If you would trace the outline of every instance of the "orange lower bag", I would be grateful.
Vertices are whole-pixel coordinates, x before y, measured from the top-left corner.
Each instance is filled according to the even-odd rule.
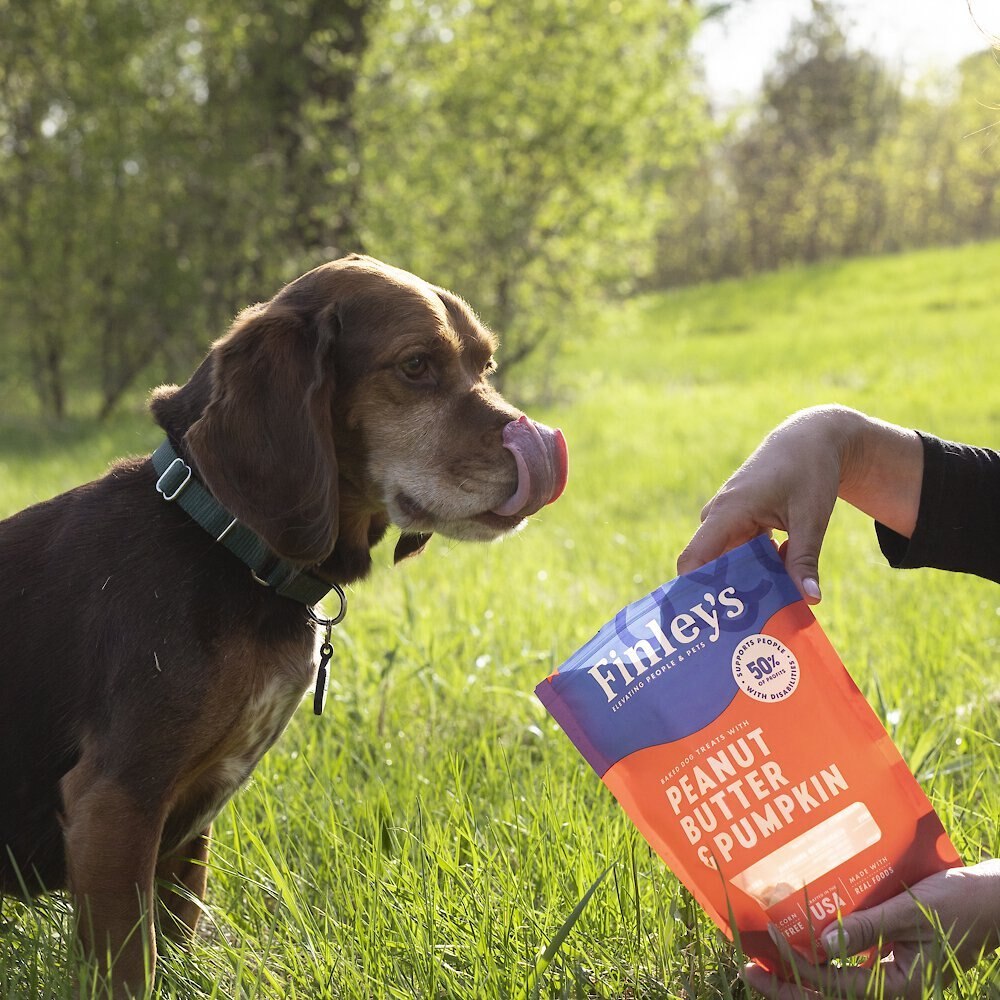
[[[778,955],[766,931],[775,923],[792,946],[810,958],[825,958],[816,942],[821,931],[840,916],[887,899],[932,873],[962,863],[932,807],[791,581],[770,539],[759,537],[694,573],[679,577],[626,608],[535,690],[539,697],[606,784],[644,836],[719,927],[732,938],[737,931],[744,952],[767,968],[778,968]]]

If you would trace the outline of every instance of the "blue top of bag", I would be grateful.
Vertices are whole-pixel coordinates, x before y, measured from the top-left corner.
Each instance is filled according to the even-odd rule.
[[[766,536],[759,536],[699,569],[670,581],[623,609],[535,690],[539,698],[599,775],[632,752],[686,737],[708,725],[729,706],[739,689],[732,670],[733,652],[744,637],[759,632],[775,613],[801,598],[772,541]]]

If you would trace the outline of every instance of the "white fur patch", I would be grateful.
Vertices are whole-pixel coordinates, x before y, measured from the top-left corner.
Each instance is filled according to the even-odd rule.
[[[218,748],[221,752],[214,760],[210,760],[200,775],[182,794],[175,811],[183,814],[186,807],[195,809],[183,828],[187,831],[175,844],[161,845],[166,851],[180,846],[207,827],[230,799],[246,781],[261,758],[283,732],[303,697],[314,665],[307,659],[304,664],[300,656],[273,668],[267,682],[246,701],[235,723],[223,737]]]

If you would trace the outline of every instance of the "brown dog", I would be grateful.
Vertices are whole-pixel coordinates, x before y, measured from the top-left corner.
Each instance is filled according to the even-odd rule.
[[[505,402],[488,382],[495,342],[460,298],[370,258],[352,256],[317,268],[290,284],[269,302],[245,310],[185,386],[157,389],[151,407],[168,440],[154,457],[118,462],[105,477],[0,521],[0,891],[21,895],[68,887],[75,901],[80,940],[90,954],[112,957],[116,994],[147,991],[155,953],[152,906],[155,879],[203,897],[210,822],[282,731],[315,675],[312,605],[334,585],[357,581],[370,570],[370,550],[392,523],[402,529],[395,559],[420,551],[432,531],[460,539],[488,540],[509,531],[562,492],[567,472],[562,435],[530,420]],[[187,895],[166,889],[161,895],[165,933],[191,934],[200,911]]]

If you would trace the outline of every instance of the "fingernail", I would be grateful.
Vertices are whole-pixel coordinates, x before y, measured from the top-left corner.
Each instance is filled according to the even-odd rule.
[[[808,577],[803,579],[802,584],[802,588],[805,594],[817,601],[821,600],[821,592],[818,582],[813,578]]]
[[[835,925],[822,933],[820,937],[820,944],[827,956],[831,957],[839,953],[841,949],[841,930],[839,926]]]

